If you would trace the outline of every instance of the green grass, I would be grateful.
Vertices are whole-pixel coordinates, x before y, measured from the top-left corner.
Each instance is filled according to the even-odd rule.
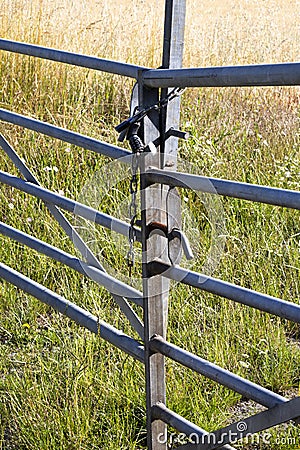
[[[0,445],[3,450],[40,450],[145,449],[145,404],[144,377],[142,365],[4,281],[0,281],[1,311],[0,338]],[[296,88],[246,89],[203,89],[186,91],[182,100],[182,128],[190,132],[190,140],[180,144],[181,165],[196,173],[218,177],[299,190],[299,95]],[[241,305],[180,285],[171,287],[168,334],[169,340],[240,375],[288,397],[298,394],[300,357],[299,326]],[[62,126],[113,143],[118,142],[114,126],[128,115],[128,97],[133,83],[119,78],[24,57],[0,53],[1,90],[0,105],[5,108]],[[210,206],[220,208],[222,237],[214,236],[222,251],[213,275],[224,280],[299,303],[299,211],[225,198]],[[100,207],[104,212],[117,211],[120,202],[126,203],[128,183],[118,172],[108,188],[103,180],[109,159],[12,125],[1,123],[0,130],[32,170],[43,186],[56,191],[62,190],[68,197],[82,199],[82,189],[98,171]],[[0,237],[2,261],[95,314],[115,326],[136,337],[112,299],[104,289],[57,263],[4,237]],[[167,364],[168,406],[209,431],[254,412],[239,395],[168,360]],[[42,203],[29,196],[1,185],[0,220],[72,253],[74,249]],[[208,197],[183,191],[182,198],[192,222],[186,221],[187,232],[197,233],[193,243],[197,256],[191,268],[201,271],[212,243]],[[98,227],[94,229],[77,220],[74,224],[87,228],[85,235],[116,269],[120,278],[125,272],[126,239],[117,241]],[[268,444],[261,440],[259,445],[243,444],[246,449],[296,449],[299,445],[299,429],[290,425],[274,428]],[[0,157],[2,170],[19,174],[2,151]],[[150,46],[147,55],[155,59]],[[113,163],[110,170],[120,170]],[[88,200],[97,203],[97,197]]]

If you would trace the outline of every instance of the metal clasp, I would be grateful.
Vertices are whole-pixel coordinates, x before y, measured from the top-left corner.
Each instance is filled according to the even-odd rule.
[[[173,228],[169,233],[167,225],[159,222],[150,222],[147,227],[147,231],[146,235],[147,239],[153,234],[160,235],[164,237],[168,240],[168,257],[172,265],[179,263],[181,258],[181,252],[182,250],[187,260],[190,260],[194,258],[194,256],[188,239],[184,232],[178,228]],[[180,246],[176,245],[176,240],[179,240]]]

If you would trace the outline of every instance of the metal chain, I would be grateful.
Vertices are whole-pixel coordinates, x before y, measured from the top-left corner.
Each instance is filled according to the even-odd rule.
[[[163,98],[161,99],[156,103],[142,110],[138,113],[136,114],[140,114],[144,115],[141,117],[143,117],[149,112],[153,110],[159,110],[167,106],[168,103],[175,98],[181,96],[185,90],[186,88],[175,87]]]
[[[175,98],[182,95],[186,88],[175,87],[162,99],[150,106],[140,110],[136,107],[133,115],[127,119],[117,126],[115,128],[117,132],[121,133],[133,124],[139,122],[151,111],[155,110],[157,111],[167,106],[168,103]]]
[[[164,107],[172,100],[177,97],[181,96],[186,89],[187,88],[183,88],[177,87],[175,88],[174,88],[162,99],[158,102],[158,108],[160,109]]]
[[[131,168],[132,176],[130,182],[130,189],[131,201],[129,207],[130,226],[129,231],[129,249],[127,255],[127,262],[129,270],[129,277],[131,277],[132,271],[134,264],[134,243],[136,240],[136,234],[135,227],[137,216],[137,203],[138,181],[138,170],[139,162],[138,160],[139,152],[133,152],[132,157],[131,164]]]

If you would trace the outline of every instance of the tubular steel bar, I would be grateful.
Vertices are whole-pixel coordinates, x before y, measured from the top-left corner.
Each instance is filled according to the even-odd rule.
[[[166,184],[172,186],[181,187],[208,193],[231,197],[279,206],[296,209],[300,209],[300,192],[289,190],[264,186],[245,183],[195,175],[178,172],[174,172],[157,169],[149,169],[145,176],[149,184],[158,183]]]
[[[260,86],[285,86],[300,85],[300,63],[296,62],[292,63],[269,64],[255,65],[233,66],[199,68],[173,69],[166,70],[160,69],[153,69],[144,71],[143,76],[143,81],[145,85],[154,88],[179,87],[227,87]]]
[[[56,310],[89,330],[140,361],[144,363],[144,350],[140,343],[132,338],[99,319],[95,316],[50,290],[4,264],[0,262],[0,277],[22,290],[52,307]]]
[[[280,405],[277,405],[272,408],[254,415],[225,427],[212,432],[208,435],[203,437],[203,442],[196,444],[189,443],[176,448],[179,450],[213,450],[219,448],[224,444],[226,444],[232,441],[239,440],[269,428],[294,419],[298,420],[300,412],[300,397],[296,397]]]
[[[61,263],[66,265],[96,282],[107,289],[110,293],[125,297],[131,300],[139,306],[143,306],[142,298],[142,294],[138,291],[97,268],[90,265],[70,254],[47,243],[5,224],[0,221],[0,233],[49,257]]]
[[[208,378],[213,380],[222,385],[223,385],[247,398],[255,401],[260,404],[270,408],[278,404],[286,402],[288,400],[283,397],[254,383],[216,365],[175,345],[168,342],[160,336],[154,336],[151,340],[150,347],[153,352],[158,352],[191,369],[196,372],[201,374]]]
[[[267,295],[217,279],[201,274],[187,270],[177,266],[169,266],[159,261],[154,261],[148,265],[149,274],[154,275],[161,272],[165,277],[200,289],[211,293],[234,301],[275,315],[289,320],[296,323],[300,323],[300,305]]]
[[[116,159],[122,158],[127,156],[129,158],[125,158],[125,162],[130,163],[130,159],[131,152],[114,145],[103,142],[78,133],[67,130],[63,128],[52,125],[51,124],[34,119],[0,108],[0,120],[16,125],[29,129],[60,140],[83,148]]]
[[[46,189],[29,182],[27,182],[19,178],[2,171],[0,171],[0,182],[6,184],[43,200],[43,201],[55,204],[65,210],[89,220],[90,220],[102,226],[125,236],[128,236],[130,225],[120,220],[87,206]],[[137,240],[141,240],[140,231],[137,228],[136,232]]]
[[[145,67],[94,57],[45,47],[35,45],[2,39],[0,39],[0,50],[3,50],[26,55],[59,62],[101,71],[133,78],[137,79],[139,70],[146,69]]]
[[[196,443],[200,442],[204,440],[204,436],[208,436],[209,434],[207,431],[197,426],[193,423],[187,420],[174,412],[161,403],[158,403],[152,407],[152,415],[154,419],[159,419],[163,421],[185,435],[185,437],[190,439]],[[227,444],[219,448],[222,450],[235,450],[235,448]],[[167,436],[164,438],[167,439]]]

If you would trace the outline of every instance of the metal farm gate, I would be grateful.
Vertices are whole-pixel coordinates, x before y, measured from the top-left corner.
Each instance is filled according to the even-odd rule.
[[[88,312],[2,263],[0,265],[0,276],[17,287],[44,302],[138,360],[145,364],[145,379],[148,450],[167,450],[167,424],[188,436],[191,441],[177,448],[189,450],[233,449],[230,443],[251,434],[300,417],[300,397],[290,400],[248,380],[240,377],[171,343],[166,340],[169,280],[174,280],[300,324],[300,306],[296,304],[182,268],[179,264],[183,251],[188,259],[192,257],[188,241],[181,230],[180,198],[176,188],[182,187],[221,196],[226,196],[296,209],[300,209],[300,192],[176,172],[177,144],[179,138],[186,138],[185,133],[179,131],[180,95],[183,88],[193,87],[288,86],[300,84],[300,63],[181,69],[185,23],[185,0],[166,0],[162,67],[154,69],[0,39],[0,49],[134,78],[137,82],[132,98],[132,112],[130,118],[117,127],[121,140],[128,138],[132,151],[5,110],[0,108],[0,120],[44,134],[115,159],[122,159],[132,166],[131,192],[132,196],[132,223],[127,223],[80,203],[43,188],[9,143],[0,135],[0,146],[22,174],[23,179],[1,171],[0,181],[44,201],[49,210],[81,253],[82,260],[1,222],[0,227],[1,233],[88,276],[109,291],[143,341],[143,344],[104,322]],[[268,408],[244,420],[209,433],[167,408],[166,403],[165,362],[167,357]],[[142,242],[143,264],[143,293],[108,275],[95,256],[60,210],[66,210],[129,237],[130,247],[128,255],[130,265],[133,261],[132,249],[135,241]],[[137,213],[136,198],[139,190],[141,195],[141,221],[136,220]],[[142,309],[143,321],[132,308],[129,302],[133,302]]]

